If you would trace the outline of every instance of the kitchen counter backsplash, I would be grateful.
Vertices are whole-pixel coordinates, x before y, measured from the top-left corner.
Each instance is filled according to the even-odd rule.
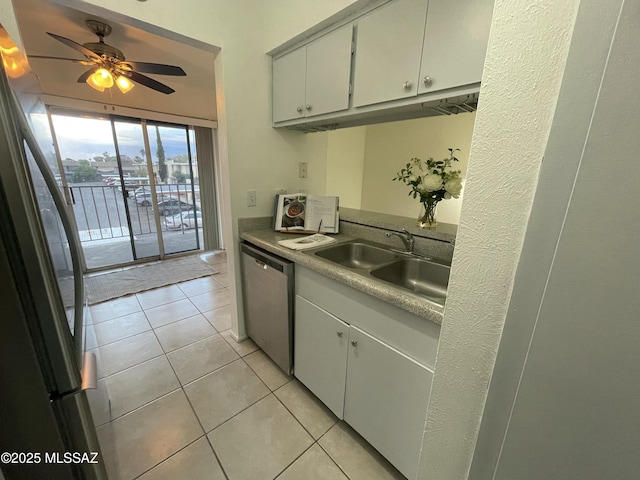
[[[238,233],[239,237],[243,232],[254,230],[262,230],[266,229],[273,228],[273,219],[272,215],[267,217],[262,217],[240,218],[237,220],[238,226]]]
[[[405,228],[415,236],[424,237],[449,242],[454,241],[457,233],[457,225],[438,222],[436,228],[432,229],[424,229],[417,226],[415,218],[411,218],[368,211],[341,207],[340,210],[340,219],[346,222],[375,227],[391,230],[400,231]]]

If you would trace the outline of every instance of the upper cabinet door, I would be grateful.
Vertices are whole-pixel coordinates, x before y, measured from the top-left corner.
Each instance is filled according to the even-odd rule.
[[[306,67],[306,47],[302,47],[278,58],[274,59],[272,64],[273,70],[273,121],[276,122],[300,118],[305,116],[305,89]]]
[[[348,109],[349,105],[349,91],[352,49],[352,25],[347,25],[329,33],[307,45],[306,98],[305,110],[307,116],[318,115]]]
[[[424,36],[428,0],[395,0],[362,17],[357,23],[357,39],[355,61],[354,106],[358,107],[417,95],[417,83],[420,73],[419,68]]]
[[[481,81],[493,10],[494,0],[429,0],[418,93],[424,93],[477,83]]]

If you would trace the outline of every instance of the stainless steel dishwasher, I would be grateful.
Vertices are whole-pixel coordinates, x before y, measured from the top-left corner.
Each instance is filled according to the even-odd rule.
[[[242,276],[244,315],[247,334],[278,366],[288,374],[292,374],[293,358],[293,315],[294,293],[294,263],[266,252],[250,244],[241,243],[242,259]]]

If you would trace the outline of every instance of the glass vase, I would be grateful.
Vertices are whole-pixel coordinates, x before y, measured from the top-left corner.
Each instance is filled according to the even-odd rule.
[[[435,228],[437,224],[436,219],[436,210],[437,202],[431,203],[425,202],[421,204],[421,208],[420,213],[417,220],[417,226],[421,228]]]

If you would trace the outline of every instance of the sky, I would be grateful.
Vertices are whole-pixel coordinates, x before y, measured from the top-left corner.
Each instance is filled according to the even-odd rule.
[[[102,156],[105,151],[114,156],[115,152],[111,126],[111,122],[107,119],[68,116],[64,115],[52,115],[53,122],[62,159],[70,158],[75,160],[84,159],[91,159],[97,156]],[[132,158],[136,156],[141,156],[140,151],[144,146],[141,124],[115,121],[118,144],[121,155],[127,155]],[[187,153],[185,129],[181,128],[160,126],[159,129],[166,157]],[[50,128],[45,115],[38,114],[31,115],[32,127],[43,152],[54,151]],[[153,156],[152,161],[157,162],[157,146],[155,126],[148,126],[150,147]]]

